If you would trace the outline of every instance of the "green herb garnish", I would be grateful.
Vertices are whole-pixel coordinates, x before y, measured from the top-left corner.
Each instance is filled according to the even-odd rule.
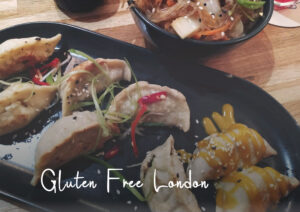
[[[97,117],[99,122],[100,128],[102,128],[103,132],[102,135],[105,137],[109,136],[110,132],[110,130],[108,129],[106,121],[102,111],[99,105],[99,104],[96,91],[95,84],[96,79],[97,81],[97,75],[96,77],[92,79],[91,88],[91,92],[93,101],[95,106],[96,112]]]
[[[77,54],[84,57],[93,63],[109,80],[110,78],[105,69],[98,63],[97,62],[96,60],[87,54],[81,51],[73,49],[71,49],[67,50],[71,53]]]
[[[237,0],[238,4],[242,6],[243,7],[253,10],[261,8],[265,3],[265,1],[258,1],[242,0]]]

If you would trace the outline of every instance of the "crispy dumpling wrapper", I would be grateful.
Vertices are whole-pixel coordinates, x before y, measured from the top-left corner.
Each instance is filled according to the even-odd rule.
[[[11,39],[6,41],[0,44],[0,79],[3,79],[20,72],[25,70],[25,69],[29,68],[38,63],[41,63],[47,60],[53,53],[56,46],[61,39],[61,34],[57,34],[57,35],[51,38],[29,37],[30,38]]]
[[[109,118],[110,114],[119,113],[128,115],[133,117],[137,112],[137,104],[139,97],[139,92],[140,90],[141,96],[146,96],[155,93],[164,91],[167,93],[167,97],[163,100],[147,105],[147,114],[144,115],[141,122],[153,122],[160,123],[164,124],[168,126],[175,126],[181,129],[185,132],[189,131],[190,125],[190,110],[185,97],[182,93],[174,89],[170,88],[166,86],[162,86],[153,84],[143,81],[139,81],[138,84],[139,89],[137,87],[136,83],[132,84],[126,88],[116,95],[107,113]]]
[[[171,135],[163,145],[157,147],[153,150],[147,153],[147,155],[142,164],[140,173],[141,181],[144,183],[143,188],[144,195],[148,198],[148,204],[152,212],[201,212],[196,199],[194,195],[190,190],[183,188],[162,188],[157,192],[155,191],[154,186],[154,170],[156,170],[156,178],[157,186],[162,185],[168,185],[168,181],[185,181],[186,177],[183,165],[178,156],[176,151],[174,147],[174,139]]]
[[[217,193],[216,198],[216,212],[252,212],[254,211],[263,212],[270,208],[278,203],[280,199],[286,196],[294,189],[299,186],[299,182],[296,178],[283,175],[270,167],[263,168],[252,166],[252,167],[245,169],[240,172],[236,171],[225,177],[221,181],[216,184]]]
[[[97,140],[98,134],[102,132],[95,112],[86,111],[82,112],[76,112],[72,115],[63,117],[57,121],[43,133],[36,149],[35,158],[35,169],[34,176],[31,182],[32,186],[37,184],[44,169],[49,168],[55,169],[83,154],[102,148],[105,142],[111,138],[111,135],[104,137],[100,136],[99,140]],[[118,128],[112,124],[109,129],[114,133],[118,132]]]
[[[237,169],[254,165],[264,158],[278,154],[258,132],[242,124],[234,124],[225,132],[213,134],[196,144],[196,148],[193,154],[193,158],[190,162],[187,170],[192,170],[192,179],[197,181],[208,180],[216,180],[231,173]]]
[[[66,116],[72,114],[72,106],[77,103],[84,100],[92,98],[91,93],[91,76],[96,76],[102,72],[90,61],[85,61],[77,66],[73,69],[65,74],[72,74],[62,85],[60,91],[62,99],[62,112],[63,116]],[[117,82],[122,80],[131,81],[131,73],[130,69],[125,61],[117,59],[106,59],[98,58],[94,60],[99,64],[105,69],[108,76],[103,75],[96,80],[95,84],[97,93],[102,91],[108,86],[112,83]],[[91,73],[91,75],[87,74],[82,72],[77,74],[73,74],[77,71],[87,71]]]
[[[8,133],[13,132],[24,127],[30,123],[41,111],[50,105],[55,96],[57,91],[57,87],[53,86],[43,86],[35,85],[31,83],[14,83],[0,93],[0,136]]]

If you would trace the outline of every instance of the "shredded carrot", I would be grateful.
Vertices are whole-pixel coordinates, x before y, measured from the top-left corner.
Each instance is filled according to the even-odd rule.
[[[215,35],[215,34],[227,31],[230,27],[232,23],[232,22],[228,20],[222,27],[215,29],[212,30],[202,31],[195,33],[193,36],[194,39],[199,39],[203,36]]]
[[[170,7],[174,5],[175,4],[176,4],[175,0],[167,0],[166,4],[167,4],[168,7]]]

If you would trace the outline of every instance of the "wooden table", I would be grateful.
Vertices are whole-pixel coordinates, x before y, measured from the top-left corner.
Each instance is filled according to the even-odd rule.
[[[261,87],[281,103],[292,115],[300,124],[300,28],[281,28],[269,25],[253,39],[225,53],[207,58],[203,60],[203,64],[235,75],[246,79],[256,84]],[[145,43],[142,35],[135,25],[127,6],[122,4],[123,0],[103,0],[102,4],[92,12],[80,14],[64,13],[60,11],[52,0],[0,0],[0,29],[27,22],[42,21],[50,21],[61,22],[75,25],[89,29],[133,44],[144,47]],[[5,201],[0,200],[0,210],[17,211],[21,209],[8,203],[6,198]]]

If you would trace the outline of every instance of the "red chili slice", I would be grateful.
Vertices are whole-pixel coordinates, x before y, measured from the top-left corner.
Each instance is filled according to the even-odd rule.
[[[104,159],[106,159],[107,160],[112,158],[119,153],[120,149],[121,148],[117,145],[116,144],[113,148],[104,154]]]
[[[58,63],[59,65],[60,60],[58,58],[54,58],[50,63],[46,64],[40,68],[40,69],[42,73],[42,75],[44,75],[50,70],[46,70],[48,69],[57,67]]]
[[[42,85],[45,86],[45,85],[49,85],[48,83],[44,82],[41,81],[42,76],[46,74],[49,70],[50,68],[54,68],[55,67],[59,64],[60,60],[58,58],[54,58],[51,62],[43,66],[39,69],[34,67],[34,65],[32,65],[32,69],[30,71],[31,78],[34,83],[38,85]]]
[[[166,98],[167,94],[167,92],[163,91],[161,92],[153,93],[153,94],[141,97],[138,101],[139,102],[141,102],[143,104],[151,104],[157,102]]]
[[[136,144],[135,133],[138,123],[144,114],[147,110],[147,105],[150,104],[160,101],[166,98],[167,96],[167,92],[156,92],[158,93],[153,93],[153,94],[141,97],[138,101],[138,103],[140,107],[138,112],[134,120],[131,125],[131,134],[133,151],[136,157],[138,157],[138,149]]]
[[[47,82],[40,81],[40,79],[36,77],[33,77],[32,80],[35,84],[44,86],[49,85]]]
[[[135,131],[139,121],[143,115],[147,110],[147,105],[140,103],[139,102],[140,108],[138,112],[134,121],[132,122],[131,127],[131,132],[132,144],[131,142],[133,149],[133,151],[136,157],[138,157],[138,149],[136,143],[135,135]]]
[[[31,78],[34,83],[38,85],[43,85],[41,86],[49,85],[48,83],[44,82],[41,81],[40,78],[41,73],[40,73],[39,69],[35,68],[34,68],[31,70],[30,71]]]

